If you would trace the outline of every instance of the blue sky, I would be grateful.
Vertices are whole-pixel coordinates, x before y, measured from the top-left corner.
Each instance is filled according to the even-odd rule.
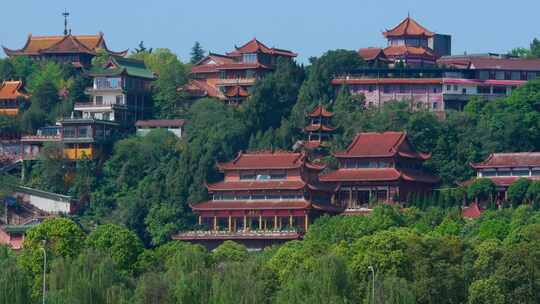
[[[411,16],[432,31],[453,35],[453,54],[481,52],[505,52],[516,46],[527,46],[534,37],[540,37],[540,23],[538,19],[540,0],[515,0],[511,2],[499,0],[454,0],[450,1],[424,0],[333,0],[275,0],[271,1],[241,0],[208,0],[204,1],[166,0],[143,1],[137,0],[112,1],[96,0],[83,1],[65,0],[21,0],[17,1],[2,1],[0,23],[0,44],[12,48],[22,47],[29,33],[36,35],[60,34],[63,29],[63,21],[60,13],[65,9],[71,12],[70,24],[74,34],[89,34],[104,31],[109,47],[114,50],[133,49],[142,39],[148,47],[168,47],[184,60],[188,59],[190,49],[195,41],[200,41],[205,49],[215,52],[224,52],[255,37],[270,46],[289,49],[299,53],[299,62],[306,62],[310,56],[319,56],[327,50],[339,48],[354,49],[370,46],[383,46],[385,42],[381,34],[384,29],[394,26],[410,12]]]

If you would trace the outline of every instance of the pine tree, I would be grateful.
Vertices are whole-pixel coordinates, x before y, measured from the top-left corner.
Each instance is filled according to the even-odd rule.
[[[194,64],[201,60],[205,57],[205,51],[202,47],[200,43],[197,40],[192,48],[190,55],[191,55],[190,63]]]

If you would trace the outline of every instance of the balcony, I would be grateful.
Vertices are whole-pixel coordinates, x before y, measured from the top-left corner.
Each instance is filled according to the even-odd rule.
[[[223,79],[219,79],[216,81],[216,85],[253,85],[257,80],[257,78],[253,77],[249,78],[239,78]]]
[[[265,230],[242,230],[238,231],[204,230],[197,231],[192,231],[182,232],[174,236],[173,239],[186,241],[201,240],[258,240],[256,239],[265,240],[293,240],[301,238],[302,235],[296,230],[285,230],[281,231]]]

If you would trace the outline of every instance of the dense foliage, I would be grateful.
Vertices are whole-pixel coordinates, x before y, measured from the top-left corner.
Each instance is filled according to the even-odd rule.
[[[29,231],[23,252],[17,256],[0,247],[0,282],[9,282],[10,289],[5,289],[5,283],[0,284],[0,303],[38,303],[41,297],[42,251],[44,245],[48,253],[47,276],[47,303],[231,303],[515,303],[538,303],[540,297],[540,213],[526,206],[487,212],[477,220],[464,220],[457,209],[428,208],[425,212],[415,208],[402,210],[383,205],[368,216],[352,217],[322,217],[314,224],[304,241],[294,241],[259,252],[249,252],[243,245],[227,241],[211,253],[202,247],[179,242],[170,242],[153,249],[143,250],[137,237],[129,231],[113,225],[102,225],[85,237],[74,223],[66,219],[52,219]],[[46,234],[49,241],[43,245],[40,241]]]

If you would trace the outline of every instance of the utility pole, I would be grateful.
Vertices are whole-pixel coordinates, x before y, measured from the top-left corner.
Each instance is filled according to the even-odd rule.
[[[372,303],[370,304],[375,304],[375,271],[373,267],[373,266],[370,265],[368,268],[368,270],[372,272]]]
[[[45,304],[46,294],[46,265],[47,261],[46,246],[46,240],[43,240],[43,245],[42,249],[44,257],[43,269],[43,273],[42,292],[42,304]]]

